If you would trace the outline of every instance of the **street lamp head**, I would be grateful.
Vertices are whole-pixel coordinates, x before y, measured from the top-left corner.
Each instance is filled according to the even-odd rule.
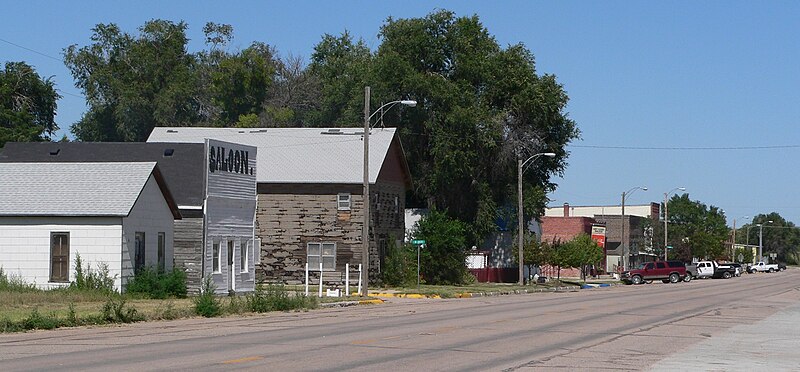
[[[684,187],[679,187],[678,190],[682,191],[686,191],[686,188]]]
[[[551,158],[556,156],[556,154],[551,152],[547,152],[549,153],[543,153],[544,156],[551,157]]]
[[[407,106],[411,107],[415,107],[417,105],[417,101],[415,100],[401,100],[400,103]]]
[[[643,191],[647,191],[649,189],[645,186],[641,188]]]

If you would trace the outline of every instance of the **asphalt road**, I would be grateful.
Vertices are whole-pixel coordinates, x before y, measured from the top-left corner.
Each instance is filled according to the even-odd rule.
[[[800,370],[800,359],[773,345],[786,344],[798,349],[797,327],[787,324],[800,324],[800,270],[792,269],[782,273],[746,275],[740,278],[697,280],[689,283],[610,287],[563,293],[548,293],[447,300],[393,299],[384,304],[257,316],[144,323],[115,327],[82,328],[0,335],[0,370],[112,370],[116,371],[181,370],[419,370],[504,370],[730,370],[745,358],[757,358],[751,365],[776,370]]]

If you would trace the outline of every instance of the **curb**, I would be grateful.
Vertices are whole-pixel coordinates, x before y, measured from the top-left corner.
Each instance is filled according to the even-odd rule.
[[[484,297],[507,295],[520,294],[540,293],[549,292],[559,292],[576,291],[581,288],[577,286],[563,286],[561,287],[556,287],[536,289],[530,289],[507,291],[480,292],[472,293],[465,293],[457,294],[455,298],[461,298]]]
[[[411,293],[371,293],[370,296],[379,297],[384,297],[407,298],[411,298],[415,299],[430,298],[438,299],[442,298],[438,295],[427,295]]]
[[[362,305],[366,305],[381,304],[385,302],[384,300],[380,299],[368,299],[370,300],[347,301],[327,303],[323,303],[318,306],[321,308],[329,308],[346,307]]]

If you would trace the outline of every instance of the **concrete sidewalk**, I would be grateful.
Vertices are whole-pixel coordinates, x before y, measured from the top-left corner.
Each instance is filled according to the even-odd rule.
[[[753,324],[742,325],[731,328],[725,334],[708,339],[692,346],[687,350],[675,354],[656,363],[651,371],[670,371],[683,370],[706,371],[731,371],[735,370],[754,371],[800,371],[800,304],[796,304]]]

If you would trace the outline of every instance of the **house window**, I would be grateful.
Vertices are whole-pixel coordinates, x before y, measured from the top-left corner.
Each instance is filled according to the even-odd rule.
[[[158,270],[161,272],[165,271],[165,245],[166,241],[164,232],[159,232],[158,235]]]
[[[331,271],[335,270],[336,247],[336,243],[308,243],[307,248],[307,261],[309,266],[309,270],[314,271],[318,271],[319,269],[320,262],[322,262],[322,267],[323,271]]]
[[[69,250],[70,240],[68,232],[51,232],[51,257],[50,280],[52,282],[69,282],[69,258],[70,254]]]
[[[220,254],[221,254],[220,249],[220,243],[218,242],[214,242],[212,247],[212,262],[213,272],[216,273],[220,273],[221,271],[221,267],[220,263],[221,259]]]
[[[135,232],[134,255],[134,273],[137,273],[144,268],[145,264],[145,232]]]
[[[338,204],[337,209],[340,210],[347,210],[347,211],[351,210],[351,194],[347,193],[340,193],[337,197]]]
[[[248,272],[248,241],[243,239],[240,243],[240,272],[244,273]]]

